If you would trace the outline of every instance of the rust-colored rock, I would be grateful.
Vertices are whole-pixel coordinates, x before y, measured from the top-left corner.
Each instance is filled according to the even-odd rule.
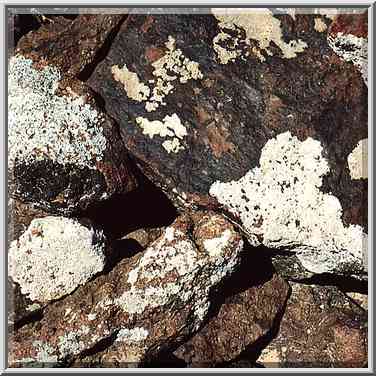
[[[367,367],[367,316],[366,312],[350,301],[346,295],[334,287],[314,286],[308,286],[295,283],[291,283],[292,293],[288,301],[285,313],[282,319],[277,337],[263,350],[258,362],[267,367],[299,367],[327,367],[333,368]]]
[[[227,298],[221,307],[217,315],[210,320],[196,335],[174,352],[178,358],[182,358],[191,367],[210,367],[236,359],[246,348],[254,344],[257,340],[266,335],[277,322],[283,312],[289,289],[288,284],[275,273],[270,280],[261,285],[255,286]]]

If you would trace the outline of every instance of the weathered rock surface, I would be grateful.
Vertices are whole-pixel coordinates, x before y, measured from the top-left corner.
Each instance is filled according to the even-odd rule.
[[[355,67],[340,59],[328,44],[327,35],[317,23],[318,15],[272,15],[269,11],[264,14],[253,14],[237,17],[230,15],[129,15],[112,44],[107,57],[97,66],[88,84],[104,98],[107,111],[120,123],[123,140],[144,173],[159,186],[181,207],[221,208],[241,225],[252,244],[280,250],[287,249],[296,254],[302,267],[310,273],[329,273],[364,276],[367,232],[366,200],[367,194],[367,179],[351,179],[348,157],[360,140],[367,138],[367,87]],[[271,33],[258,33],[266,26]],[[353,18],[364,16],[354,13]]]
[[[9,113],[8,136],[9,153],[8,158],[9,191],[11,196],[54,213],[70,214],[86,208],[91,204],[107,198],[117,193],[126,193],[135,187],[136,183],[130,168],[128,155],[119,137],[118,129],[112,120],[101,111],[95,103],[89,89],[82,83],[64,78],[64,74],[57,68],[41,60],[38,67],[29,59],[20,54],[11,58],[9,65],[8,106]]]
[[[282,313],[288,296],[289,286],[282,278],[274,274],[272,278],[264,284],[250,288],[227,298],[216,316],[211,319],[195,336],[175,351],[176,356],[183,359],[191,367],[211,367],[237,358],[248,346],[252,346],[256,341],[267,334],[278,320]]]
[[[23,327],[15,333],[11,340],[10,362],[13,366],[24,365],[31,362],[54,363],[66,361],[98,345],[101,341],[116,340],[126,344],[119,354],[121,363],[138,362],[144,359],[151,359],[160,352],[171,346],[178,346],[186,338],[199,329],[207,316],[210,305],[209,295],[215,286],[236,268],[242,248],[242,239],[234,229],[233,225],[219,215],[199,212],[192,215],[179,218],[171,226],[167,228],[162,236],[148,247],[146,251],[131,258],[122,260],[109,274],[105,274],[79,288],[71,295],[46,307],[36,330],[32,325]]]
[[[331,368],[344,367],[365,367],[367,363],[367,315],[365,311],[350,301],[345,294],[333,287],[315,286],[308,286],[291,283],[292,293],[288,301],[285,313],[282,319],[278,336],[263,350],[258,362],[267,367],[327,367]]]
[[[125,16],[121,14],[81,14],[72,20],[67,18],[61,17],[55,18],[50,22],[44,25],[37,30],[27,34],[19,42],[17,46],[16,53],[22,53],[22,55],[35,61],[47,61],[49,65],[52,65],[60,69],[64,73],[66,77],[73,77],[78,75],[96,59],[107,38],[111,37],[111,33],[116,32],[116,27],[124,20]]]

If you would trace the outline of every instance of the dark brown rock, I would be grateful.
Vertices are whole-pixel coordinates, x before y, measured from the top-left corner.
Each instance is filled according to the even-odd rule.
[[[285,368],[304,367],[323,367],[336,368],[365,367],[367,363],[367,316],[365,311],[354,304],[344,294],[334,287],[312,286],[291,283],[292,293],[287,304],[286,310],[281,322],[278,335],[263,351],[258,361],[266,367],[281,367]]]
[[[44,25],[36,31],[29,33],[20,40],[15,53],[21,53],[26,57],[30,58],[35,61],[45,60],[50,64],[56,66],[67,76],[76,76],[92,63],[97,56],[106,40],[117,26],[123,21],[125,16],[121,14],[110,15],[110,14],[81,14],[72,20],[64,17],[55,18],[50,22]]]
[[[289,289],[288,284],[275,273],[272,278],[264,284],[254,287],[227,298],[216,316],[211,319],[196,335],[174,352],[178,358],[182,358],[191,367],[210,367],[236,359],[246,348],[253,345],[259,339],[267,334],[283,312]]]
[[[106,57],[97,67],[89,80],[89,85],[103,97],[108,113],[120,123],[122,136],[126,146],[134,156],[139,167],[155,184],[163,189],[179,207],[219,208],[239,223],[253,244],[305,254],[304,269],[313,274],[326,272],[337,274],[364,276],[365,272],[362,251],[358,246],[354,259],[350,254],[355,247],[349,246],[338,260],[337,254],[344,251],[334,238],[339,230],[328,235],[328,241],[337,245],[332,253],[325,242],[317,244],[312,234],[315,230],[314,225],[300,226],[304,219],[311,218],[329,230],[318,213],[302,212],[301,217],[293,203],[304,179],[320,195],[330,201],[338,199],[340,204],[336,218],[342,230],[351,224],[358,225],[367,233],[367,215],[366,211],[367,179],[355,180],[351,178],[347,158],[360,140],[367,137],[367,88],[355,67],[340,59],[328,44],[326,34],[317,32],[314,27],[314,15],[296,14],[295,21],[290,17],[280,16],[266,19],[270,24],[279,18],[283,40],[303,41],[307,46],[292,58],[286,58],[283,42],[279,41],[280,46],[271,43],[267,54],[261,51],[262,58],[253,52],[258,42],[252,39],[247,46],[244,31],[228,31],[231,37],[237,36],[242,57],[227,64],[221,64],[213,47],[213,40],[222,30],[213,15],[137,15],[131,14],[122,25]],[[249,189],[226,198],[213,188],[216,181],[224,184],[238,180],[260,165],[261,154],[268,142],[273,142],[282,135],[290,135],[297,145],[307,145],[313,138],[321,148],[308,165],[327,163],[329,167],[317,172],[320,182],[310,184],[315,172],[287,183],[278,177],[279,167],[271,178],[278,182],[281,198],[277,199],[267,183],[263,198],[251,208],[244,202],[257,196]],[[267,229],[275,225],[260,218],[249,227],[246,219],[258,212],[262,216],[266,199],[272,201],[279,209],[271,218],[280,218],[280,228],[296,223],[297,234],[309,230],[306,238],[299,243],[287,227],[279,242],[272,238]],[[152,99],[156,85],[162,81],[164,73],[178,78],[165,79],[173,86],[172,93],[162,85],[161,91],[165,105]],[[182,56],[198,64],[199,74],[195,71],[186,73]],[[275,156],[268,162],[286,164],[281,151],[280,160]],[[285,191],[290,189],[294,192],[290,202]],[[292,179],[294,168],[290,166],[291,174],[285,174]],[[354,239],[363,236],[360,230]],[[311,207],[319,208],[316,201]],[[147,86],[152,93],[149,97]],[[229,196],[234,190],[228,189]]]

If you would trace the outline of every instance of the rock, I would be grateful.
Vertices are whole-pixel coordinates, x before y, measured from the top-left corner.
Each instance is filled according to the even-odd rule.
[[[365,83],[368,85],[368,14],[366,10],[363,14],[344,14],[338,15],[330,26],[328,34],[328,43],[336,54],[345,61],[353,64],[358,69],[362,76]]]
[[[86,68],[93,64],[105,42],[123,21],[125,17],[123,14],[80,14],[72,20],[67,18],[61,17],[52,20],[52,22],[45,24],[36,31],[27,34],[19,41],[16,52],[34,61],[47,61],[49,65],[55,66],[67,77],[73,77],[79,75]]]
[[[166,228],[164,234],[143,252],[120,262],[108,274],[104,274],[80,287],[68,297],[51,304],[44,311],[43,319],[39,322],[38,329],[31,332],[30,326],[25,326],[14,333],[11,347],[10,364],[23,366],[34,362],[42,362],[42,354],[47,354],[53,363],[69,362],[79,355],[94,348],[104,341],[125,343],[120,352],[122,362],[134,361],[139,362],[146,359],[152,359],[159,353],[171,347],[176,347],[200,328],[206,318],[210,305],[210,294],[215,286],[236,269],[243,243],[241,237],[234,229],[233,225],[221,216],[216,214],[199,212],[178,218],[173,225]]]
[[[8,105],[9,111],[9,141],[8,170],[10,195],[26,203],[32,203],[36,206],[52,213],[70,214],[86,208],[91,204],[110,197],[115,194],[125,193],[135,188],[136,183],[129,166],[129,158],[119,137],[118,130],[114,122],[99,109],[85,85],[77,81],[64,79],[61,71],[54,66],[39,62],[43,66],[36,67],[33,61],[20,55],[11,58],[9,65]]]
[[[26,230],[35,217],[42,218],[48,215],[48,213],[42,211],[34,208],[29,205],[25,205],[17,200],[9,199],[8,202],[8,240],[9,244],[14,240],[20,237]],[[21,291],[20,286],[8,277],[8,325],[16,325],[23,320],[27,320],[32,314],[38,312],[43,306],[41,303],[33,303],[27,296],[22,294]]]
[[[238,16],[218,14],[213,10],[214,15],[129,15],[113,42],[106,57],[97,67],[87,83],[104,98],[108,113],[120,123],[122,138],[142,171],[180,207],[220,209],[238,223],[253,245],[289,252],[297,257],[301,268],[312,274],[328,273],[366,277],[367,210],[367,179],[352,179],[348,159],[360,140],[367,138],[367,88],[355,67],[340,59],[328,44],[326,33],[315,30],[316,15],[295,14],[293,18],[288,15],[273,15],[268,11]],[[259,32],[266,24],[271,32],[265,35]],[[355,13],[354,18],[363,16]]]
[[[103,270],[105,265],[106,247],[107,247],[103,233],[90,226],[69,218],[48,216],[48,217],[32,219],[29,228],[16,240],[12,241],[9,248],[8,259],[9,276],[20,285],[22,294],[27,295],[30,300],[43,303],[58,299],[74,291],[79,285],[83,285],[95,275]]]
[[[227,298],[216,316],[211,319],[195,336],[175,351],[176,356],[183,359],[191,367],[213,367],[219,364],[235,359],[248,347],[267,334],[283,312],[289,289],[288,283],[275,274],[270,280],[261,285],[255,286]]]
[[[263,351],[258,361],[266,367],[328,367],[332,368],[343,367],[365,367],[367,363],[367,316],[366,312],[350,301],[344,293],[340,292],[337,288],[314,285],[310,286],[292,283],[292,293],[288,301],[285,313],[280,324],[279,333]]]

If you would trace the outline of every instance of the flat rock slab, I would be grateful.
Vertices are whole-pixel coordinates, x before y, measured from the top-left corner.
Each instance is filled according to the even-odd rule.
[[[367,87],[358,68],[338,55],[329,44],[327,35],[331,20],[319,15],[273,15],[269,12],[261,16],[249,15],[238,18],[217,13],[201,15],[144,15],[130,14],[121,27],[106,57],[97,67],[88,82],[91,87],[103,97],[108,113],[120,123],[123,140],[144,173],[167,193],[178,207],[220,208],[238,222],[254,245],[262,244],[269,248],[303,250],[306,254],[300,260],[305,268],[312,273],[364,274],[363,237],[367,231],[366,204],[367,178],[356,179],[348,160],[360,140],[367,139]],[[319,209],[331,218],[328,222],[338,225],[336,231],[327,225],[325,239],[316,241],[315,223],[325,223]],[[317,257],[330,243],[335,243],[334,250]],[[357,245],[343,245],[344,239],[356,239]],[[270,25],[271,35],[263,35],[260,30]],[[335,255],[341,249],[346,251],[339,259]],[[305,197],[312,197],[312,202],[298,201]],[[250,179],[261,188],[247,185]],[[350,224],[360,226],[346,230]],[[304,237],[296,239],[295,232]],[[351,249],[357,249],[353,258]],[[273,222],[264,219],[269,215]],[[286,140],[286,150],[281,146]],[[304,223],[311,217],[312,223]],[[354,13],[354,18],[363,16]]]
[[[43,59],[52,65],[56,66],[68,76],[73,77],[78,75],[94,61],[104,44],[106,40],[126,16],[121,14],[113,15],[108,15],[81,14],[72,20],[67,18],[61,17],[55,18],[35,31],[33,31],[21,38],[17,45],[16,52],[38,61]]]

